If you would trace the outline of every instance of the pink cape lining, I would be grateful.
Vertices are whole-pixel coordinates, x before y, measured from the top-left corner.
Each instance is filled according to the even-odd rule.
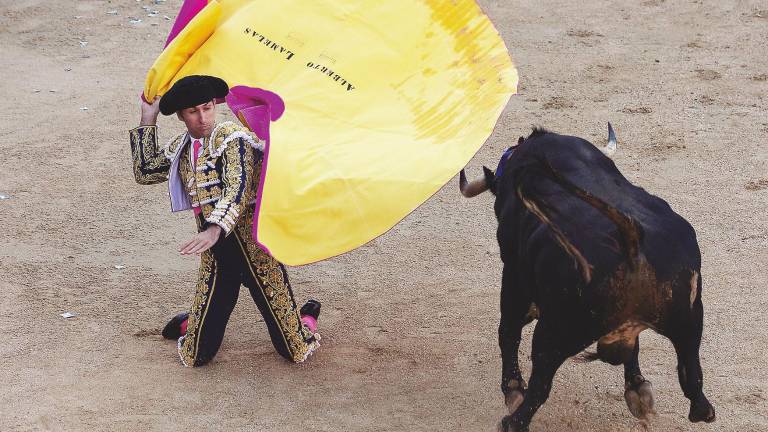
[[[167,47],[171,42],[202,9],[208,4],[208,0],[185,0],[182,6],[171,30],[168,36],[164,47]]]
[[[254,212],[252,227],[252,237],[259,247],[271,256],[269,249],[258,240],[258,224],[264,187],[268,165],[270,142],[269,126],[271,121],[276,121],[281,117],[285,109],[284,101],[275,93],[262,89],[243,86],[236,86],[231,88],[226,98],[226,102],[233,113],[253,132],[261,139],[265,140],[264,156],[261,165],[261,170]]]

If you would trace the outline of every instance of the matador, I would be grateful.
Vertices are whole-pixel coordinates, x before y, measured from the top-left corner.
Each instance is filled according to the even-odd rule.
[[[179,248],[180,254],[200,254],[200,263],[195,294],[190,310],[175,316],[166,325],[162,333],[165,338],[176,340],[179,357],[184,366],[192,367],[206,364],[214,358],[222,342],[227,322],[236,303],[241,284],[247,287],[267,326],[272,343],[279,354],[292,362],[303,362],[318,347],[317,320],[320,309],[320,302],[311,299],[298,310],[285,267],[261,249],[251,237],[255,202],[265,143],[246,128],[232,122],[216,123],[216,100],[225,97],[229,90],[227,84],[217,77],[196,75],[181,78],[162,97],[150,103],[142,101],[142,118],[140,126],[129,131],[135,180],[144,185],[168,182],[172,211],[192,210],[197,224],[198,234]],[[156,124],[159,112],[167,116],[175,113],[186,126],[185,132],[173,138],[163,147],[158,146]]]

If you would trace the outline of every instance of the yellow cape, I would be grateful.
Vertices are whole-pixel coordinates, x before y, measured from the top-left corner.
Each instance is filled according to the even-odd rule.
[[[441,188],[469,161],[489,136],[509,98],[516,90],[518,76],[502,39],[473,0],[212,0],[169,44],[149,71],[144,92],[147,101],[166,92],[175,81],[190,74],[218,75],[230,85],[262,88],[278,94],[285,103],[285,114],[271,125],[268,160],[258,212],[257,239],[277,259],[289,265],[306,264],[347,252],[383,234]]]

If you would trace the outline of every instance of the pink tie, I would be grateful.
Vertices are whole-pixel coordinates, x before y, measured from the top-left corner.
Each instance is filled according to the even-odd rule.
[[[196,172],[196,166],[199,154],[200,148],[203,146],[200,140],[197,139],[193,141],[193,177]],[[193,208],[193,211],[196,216],[200,214],[202,210],[200,206],[198,206]]]

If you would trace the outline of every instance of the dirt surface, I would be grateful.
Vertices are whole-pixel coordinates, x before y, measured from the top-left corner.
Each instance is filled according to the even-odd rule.
[[[246,292],[242,293],[219,355],[211,365],[195,370],[180,368],[174,344],[157,335],[167,318],[190,305],[197,261],[177,255],[175,247],[194,233],[190,215],[170,215],[165,186],[139,187],[132,179],[127,130],[139,123],[138,97],[145,73],[160,50],[180,2],[19,0],[0,4],[1,90],[5,104],[0,116],[0,193],[11,197],[0,201],[0,384],[0,430],[137,431],[196,430],[331,431],[492,431],[505,411],[499,387],[500,361],[496,339],[500,270],[491,195],[462,200],[454,181],[389,233],[348,255],[290,272],[299,301],[311,296],[323,301],[321,350],[301,367],[284,362],[272,349],[265,327]],[[658,413],[650,428],[660,431],[768,431],[768,294],[768,158],[767,73],[768,8],[764,1],[481,1],[483,6],[507,42],[522,76],[520,94],[512,99],[493,136],[471,163],[470,174],[478,175],[480,164],[494,165],[505,146],[537,124],[604,144],[606,121],[613,121],[620,141],[615,161],[627,177],[665,199],[696,227],[703,253],[705,329],[702,350],[706,392],[718,412],[714,425],[692,425],[687,420],[688,405],[677,383],[671,343],[650,331],[642,334],[641,364],[655,388]],[[580,364],[570,361],[558,372],[551,397],[532,423],[532,431],[642,431],[624,405],[622,369],[600,363]],[[165,118],[160,122],[163,141],[182,125]],[[522,357],[528,374],[531,326],[525,332]],[[142,5],[160,12],[150,18]]]

